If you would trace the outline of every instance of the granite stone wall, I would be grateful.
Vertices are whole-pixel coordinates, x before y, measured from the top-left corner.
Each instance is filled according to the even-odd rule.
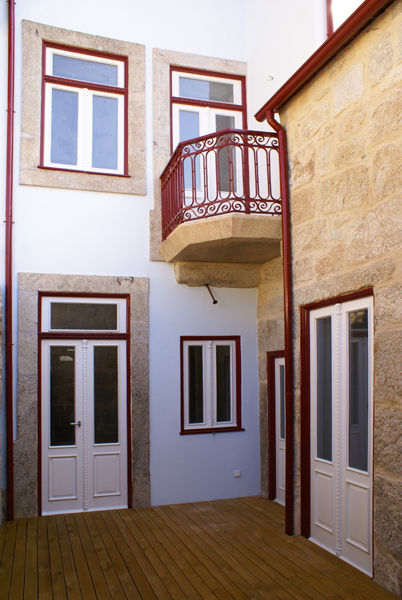
[[[369,287],[374,288],[374,579],[396,593],[402,594],[402,402],[400,364],[402,344],[401,255],[402,223],[399,203],[402,180],[401,158],[402,72],[402,1],[397,0],[369,26],[285,105],[279,116],[287,131],[290,172],[290,197],[292,232],[292,263],[294,287],[296,442],[296,456],[299,456],[300,344],[299,306]],[[260,336],[267,346],[268,304],[263,287],[260,296]],[[279,317],[275,326],[270,324],[276,340]],[[299,510],[299,500],[296,496],[296,514]]]
[[[147,278],[21,273],[18,276],[18,369],[17,392],[17,439],[14,444],[15,518],[37,515],[38,509],[38,291],[85,293],[111,293],[130,294],[131,304],[131,320],[130,324],[131,342],[130,350],[131,366],[131,410],[133,506],[150,506],[149,435],[149,323],[148,308],[149,282]]]

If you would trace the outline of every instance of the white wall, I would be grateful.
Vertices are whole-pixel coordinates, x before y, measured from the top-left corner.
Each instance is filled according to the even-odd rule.
[[[14,271],[146,276],[150,278],[150,384],[152,503],[157,504],[255,494],[259,492],[259,443],[256,314],[257,290],[214,289],[219,303],[213,306],[206,289],[176,285],[171,265],[148,262],[148,227],[149,211],[153,204],[152,189],[152,48],[157,47],[253,62],[249,69],[249,104],[252,114],[267,100],[271,87],[263,78],[265,73],[273,73],[277,84],[282,72],[294,64],[287,55],[278,51],[278,44],[284,44],[279,32],[265,36],[268,13],[282,19],[292,16],[291,36],[299,29],[301,12],[307,28],[309,18],[299,9],[297,0],[287,0],[293,8],[283,11],[284,2],[269,0],[206,0],[201,4],[193,0],[152,0],[118,0],[114,3],[100,0],[70,0],[60,11],[60,3],[49,0],[20,0],[16,5],[16,143]],[[18,186],[19,140],[21,108],[21,19],[28,19],[56,26],[145,44],[147,64],[147,197]],[[179,412],[180,406],[179,337],[190,335],[241,335],[242,351],[242,387],[244,432],[179,436]],[[310,36],[296,38],[303,46],[303,57],[310,47]],[[233,478],[233,469],[241,469],[241,478]],[[258,25],[258,36],[252,35]],[[111,6],[116,10],[111,18]]]

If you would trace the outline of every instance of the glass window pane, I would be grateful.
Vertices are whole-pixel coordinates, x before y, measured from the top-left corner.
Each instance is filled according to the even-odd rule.
[[[185,110],[179,110],[179,129],[180,141],[184,141],[198,137],[199,137],[199,113]],[[184,163],[184,170],[185,190],[192,190],[192,170],[195,169],[196,188],[198,191],[201,187],[200,180],[200,160],[198,156],[185,158]]]
[[[94,444],[118,443],[118,348],[115,346],[94,346]]]
[[[69,446],[75,444],[75,427],[69,424],[75,421],[75,348],[67,346],[52,346],[50,349],[50,442],[51,446]]]
[[[94,83],[114,86],[118,86],[118,66],[116,65],[70,57],[53,53],[53,75],[59,77]]]
[[[117,169],[118,153],[118,99],[107,97],[93,95],[93,131],[92,154],[92,168]]]
[[[219,169],[219,186],[220,191],[236,193],[236,179],[235,175],[236,171],[236,159],[234,146],[227,146],[227,145],[220,149],[218,153]],[[235,117],[228,115],[216,115],[216,131],[219,131],[227,129],[233,129],[235,126]],[[225,136],[222,137],[223,143],[227,141]]]
[[[184,77],[179,77],[179,97],[192,98],[196,99],[230,103],[234,103],[234,88],[233,84],[215,81],[209,81]]]
[[[78,121],[78,93],[56,89],[52,89],[51,139],[51,162],[72,165],[77,165],[77,143]]]
[[[117,304],[108,304],[69,302],[51,302],[51,329],[94,330],[117,330]]]
[[[230,346],[227,345],[223,346],[216,346],[216,382],[217,422],[222,422],[231,421],[231,381]]]
[[[281,439],[285,439],[285,378],[284,380],[285,374],[285,370],[283,365],[279,365],[279,383],[280,405],[280,435]]]
[[[203,350],[202,346],[188,346],[188,383],[189,413],[189,423],[195,424],[198,423],[203,423],[204,419],[203,402]]]
[[[367,472],[368,464],[368,310],[363,310],[349,312],[349,466]]]
[[[331,317],[326,317],[317,320],[317,457],[323,459],[330,461],[332,460],[332,350]]]

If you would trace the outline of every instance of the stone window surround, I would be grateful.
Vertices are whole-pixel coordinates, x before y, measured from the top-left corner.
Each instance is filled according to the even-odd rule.
[[[70,292],[78,295],[82,293],[103,293],[130,294],[131,313],[130,334],[131,402],[132,457],[131,472],[133,487],[132,506],[150,506],[149,430],[149,280],[146,278],[26,273],[18,273],[18,369],[17,392],[17,437],[14,448],[15,518],[35,516],[38,510],[38,313],[38,291]]]
[[[24,20],[22,26],[23,35],[22,48],[22,106],[20,184],[59,188],[146,195],[145,135],[145,49],[143,45],[106,38],[63,29]],[[38,168],[40,160],[42,74],[42,40],[91,50],[124,56],[128,57],[129,86],[128,91],[128,122],[126,128],[128,135],[128,176],[110,175],[42,168]]]
[[[153,48],[153,164],[154,186],[154,208],[150,214],[150,260],[163,260],[159,252],[159,247],[162,241],[161,226],[161,199],[160,176],[167,164],[171,156],[170,143],[170,102],[171,98],[170,87],[170,65],[192,69],[201,69],[223,73],[230,75],[246,75],[247,67],[245,62],[205,56]]]

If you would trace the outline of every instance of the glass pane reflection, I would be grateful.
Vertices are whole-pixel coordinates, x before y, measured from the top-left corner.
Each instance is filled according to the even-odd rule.
[[[331,317],[326,317],[317,320],[317,457],[323,459],[330,461],[332,460],[332,354]]]
[[[348,316],[349,342],[349,466],[367,472],[368,464],[368,310],[351,311]]]
[[[69,446],[75,444],[75,427],[69,424],[75,421],[75,348],[67,346],[52,346],[50,349],[50,446]]]

